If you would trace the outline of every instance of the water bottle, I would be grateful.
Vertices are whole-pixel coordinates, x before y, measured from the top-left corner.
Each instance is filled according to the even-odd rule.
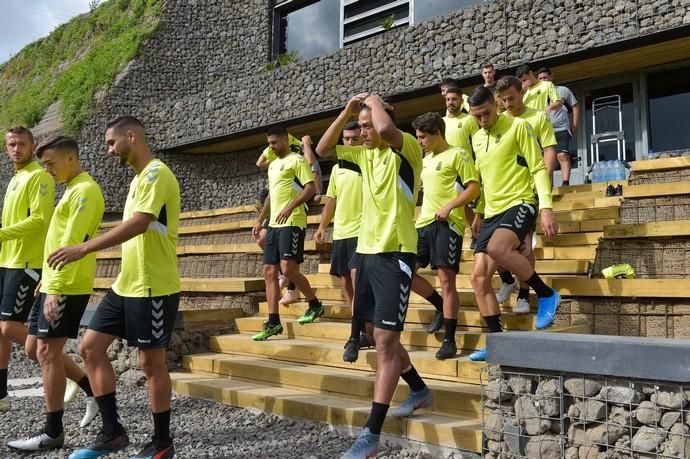
[[[617,169],[617,175],[616,180],[621,181],[625,180],[626,178],[626,170],[623,161],[619,160],[616,161]]]
[[[599,162],[595,162],[592,167],[592,183],[599,183],[601,180],[601,163]]]
[[[615,161],[611,160],[607,162],[607,180],[605,181],[609,182],[614,181],[616,177],[616,170]]]
[[[657,155],[652,149],[649,149],[648,154],[648,159],[651,160],[656,159]]]

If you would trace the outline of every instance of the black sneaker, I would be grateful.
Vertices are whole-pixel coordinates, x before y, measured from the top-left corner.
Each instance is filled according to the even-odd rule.
[[[175,449],[173,443],[163,447],[156,445],[156,443],[152,441],[144,447],[145,448],[136,455],[131,457],[130,459],[172,459],[175,455]]]
[[[442,328],[444,321],[443,313],[436,310],[436,314],[434,318],[430,324],[427,328],[427,333],[431,334],[436,332],[440,330]]]
[[[363,349],[372,348],[373,344],[369,342],[369,340],[366,333],[361,331],[359,341],[359,349]]]
[[[69,456],[69,459],[90,459],[104,456],[117,451],[123,450],[129,446],[129,439],[125,431],[122,432],[114,436],[106,434],[101,431],[97,436],[94,444],[87,448],[78,449]]]
[[[457,349],[456,344],[454,340],[444,340],[441,347],[434,356],[439,360],[444,360],[450,358],[455,357],[457,353]]]
[[[357,339],[350,338],[347,342],[344,347],[345,350],[343,354],[343,361],[352,363],[357,361],[359,352],[359,343]]]
[[[615,196],[616,191],[613,185],[608,185],[606,189],[606,197],[610,197]]]
[[[623,196],[623,188],[622,184],[618,184],[615,191],[615,196]]]

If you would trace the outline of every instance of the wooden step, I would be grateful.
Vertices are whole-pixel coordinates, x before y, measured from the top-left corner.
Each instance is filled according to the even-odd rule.
[[[651,160],[645,160],[635,161],[631,163],[631,169],[633,173],[639,173],[671,170],[676,169],[682,169],[690,167],[690,157],[684,157],[677,157],[663,158]]]
[[[605,193],[607,185],[606,183],[593,183],[589,184],[572,185],[563,187],[554,187],[552,190],[552,196],[561,196],[574,195],[582,193],[593,192],[603,192]],[[615,182],[616,184],[619,182]]]
[[[336,396],[322,391],[310,391],[305,389],[287,388],[213,375],[176,373],[173,377],[175,391],[184,395],[216,401],[235,406],[259,409],[263,411],[285,416],[298,417],[334,425],[344,425],[360,427],[365,424],[371,407],[371,400],[355,397]],[[399,418],[387,417],[383,427],[383,432],[410,440],[473,451],[481,451],[481,423],[475,419],[423,412],[410,418]]]
[[[563,296],[639,298],[688,298],[688,279],[612,279],[554,278],[551,285]]]
[[[263,278],[216,278],[210,279],[180,278],[181,292],[188,292],[219,293],[236,293],[261,291],[265,290],[265,283]],[[112,286],[115,280],[114,278],[95,278],[94,283],[94,289],[107,289]]]
[[[183,368],[192,371],[202,371],[235,378],[249,379],[282,387],[295,387],[369,399],[373,398],[375,378],[375,373],[371,371],[354,370],[274,360],[249,356],[214,353],[191,355],[183,357]],[[435,412],[452,415],[481,416],[481,393],[478,385],[427,379],[426,383],[434,393],[434,406],[430,409]],[[408,384],[400,380],[393,398],[394,404],[400,404],[409,394]]]
[[[623,195],[625,199],[660,197],[664,197],[676,195],[685,195],[690,194],[690,182],[684,181],[680,181],[678,182],[674,182],[650,184],[631,186],[625,187],[623,191]]]
[[[255,243],[242,243],[238,244],[221,244],[199,245],[192,245],[178,246],[176,250],[178,256],[183,257],[187,255],[215,254],[226,253],[263,253],[263,250]],[[315,241],[311,240],[304,243],[304,252],[330,252],[333,244],[329,242],[318,243]],[[111,250],[110,251],[98,252],[97,259],[116,259],[121,258],[121,250]]]
[[[184,323],[224,322],[230,324],[234,319],[245,316],[243,310],[239,308],[224,308],[220,309],[205,309],[183,310],[179,311],[182,315]]]
[[[220,208],[205,210],[189,211],[180,213],[180,220],[184,220],[217,216],[226,215],[230,215],[242,213],[255,212],[255,205],[246,205],[227,208]],[[111,228],[120,224],[120,220],[116,221],[106,222],[100,225],[101,228]]]
[[[428,325],[434,318],[436,313],[434,307],[416,295],[416,303],[410,303],[406,318],[406,326]],[[501,315],[503,325],[510,330],[533,330],[535,318],[534,314],[517,314],[508,312]],[[458,326],[483,328],[485,325],[477,307],[461,307],[458,312]],[[342,302],[325,302],[324,307],[324,315],[322,319],[345,321],[351,320],[350,308]],[[302,316],[308,308],[308,304],[304,301],[280,307],[281,317],[290,318],[296,318]],[[268,316],[268,305],[265,301],[259,304],[259,315]],[[532,295],[532,304],[536,306],[536,297]]]
[[[632,224],[623,224],[608,226],[604,229],[604,237],[608,239],[640,238],[657,237],[690,236],[690,220],[678,220],[676,221],[663,221],[646,223]]]
[[[344,362],[342,358],[344,341],[318,341],[311,339],[291,339],[283,335],[276,336],[262,342],[252,342],[250,334],[230,334],[209,337],[209,349],[214,352],[255,356],[284,361],[323,365],[331,367],[376,371],[376,352],[372,349],[361,349],[359,355],[359,359],[353,363]],[[464,382],[474,384],[478,384],[480,380],[480,370],[485,365],[481,362],[472,362],[467,357],[472,351],[459,351],[459,357],[451,359],[440,361],[435,358],[435,350],[431,351],[416,349],[407,349],[412,362],[421,375],[432,378]]]
[[[600,238],[603,237],[603,232],[599,231],[593,232],[584,232],[572,234],[560,234],[552,238],[538,237],[538,243],[545,247],[565,247],[570,246],[597,245]]]

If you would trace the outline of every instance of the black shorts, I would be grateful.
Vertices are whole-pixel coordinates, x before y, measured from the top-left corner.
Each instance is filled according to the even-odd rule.
[[[89,324],[88,329],[126,339],[129,346],[141,348],[165,348],[169,345],[178,310],[180,295],[177,293],[163,296],[138,298],[132,297],[122,297],[109,289],[97,308]]]
[[[276,228],[269,227],[265,241],[263,263],[269,265],[278,265],[281,260],[295,260],[301,264],[303,260],[305,229],[293,226]]]
[[[71,338],[76,339],[78,336],[81,319],[90,299],[91,294],[77,295],[64,295],[59,297],[58,316],[58,320],[51,322],[46,319],[44,313],[44,302],[47,294],[41,293],[34,303],[31,310],[28,321],[28,334],[40,338]]]
[[[348,273],[352,270],[354,261],[353,258],[356,251],[358,238],[356,236],[352,238],[342,239],[333,241],[333,244],[331,254],[331,261],[330,274],[333,276],[341,276]]]
[[[484,220],[482,223],[475,247],[475,253],[486,253],[490,239],[495,231],[500,228],[508,229],[515,233],[521,245],[529,233],[535,231],[537,214],[536,206],[526,203],[524,203],[510,208],[504,212]]]
[[[461,256],[462,244],[462,236],[452,229],[448,222],[437,221],[416,230],[418,233],[418,239],[416,263],[421,267],[425,267],[431,264],[431,269],[444,268],[452,268],[456,273],[459,272],[459,264]]]
[[[35,299],[34,294],[37,285],[41,275],[41,269],[22,269],[0,268],[0,320],[7,320],[25,323]]]
[[[564,153],[562,152],[568,153],[571,157],[575,155],[571,151],[571,142],[572,138],[571,134],[567,131],[558,131],[554,133],[557,143],[555,149],[557,153]]]
[[[357,273],[355,284],[354,311],[354,316],[374,324],[375,327],[394,331],[402,331],[408,307],[415,261],[415,254],[409,253],[392,252],[376,254],[359,254],[355,257]]]

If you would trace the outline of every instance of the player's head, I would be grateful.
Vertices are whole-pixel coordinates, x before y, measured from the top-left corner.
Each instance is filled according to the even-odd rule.
[[[124,165],[131,164],[137,152],[142,149],[147,149],[146,142],[146,132],[143,123],[136,118],[131,116],[123,116],[115,119],[106,125],[105,140],[108,147],[108,154],[118,158],[120,165]]]
[[[444,148],[447,144],[444,137],[445,133],[445,125],[444,121],[440,115],[434,112],[430,112],[419,116],[412,122],[412,126],[415,130],[417,139],[425,152],[438,152]]]
[[[528,64],[524,64],[519,66],[516,70],[515,76],[520,79],[522,83],[528,82],[529,86],[537,82],[537,78],[531,68]]]
[[[445,78],[441,81],[440,86],[441,94],[445,99],[447,89],[451,87],[454,87],[459,88],[461,85],[459,80],[455,78]]]
[[[484,80],[484,84],[489,86],[495,84],[495,77],[496,73],[493,63],[487,62],[482,65],[482,71],[481,73]]]
[[[446,89],[445,98],[446,108],[449,114],[456,116],[461,112],[463,101],[462,95],[462,91],[457,87],[452,86]]]
[[[283,126],[277,125],[269,128],[266,133],[268,146],[275,151],[276,155],[280,157],[287,155],[290,150],[287,129]]]
[[[502,103],[504,108],[513,113],[520,113],[524,108],[522,91],[522,82],[517,77],[511,76],[505,76],[498,80],[495,91]]]
[[[36,151],[36,155],[41,162],[46,171],[52,176],[57,183],[65,183],[72,179],[81,169],[79,158],[79,149],[77,141],[71,137],[63,136],[57,136],[39,145]]]
[[[35,148],[34,138],[32,132],[28,129],[22,126],[17,126],[8,130],[5,135],[5,145],[6,151],[10,160],[15,166],[16,169],[21,169],[30,162],[31,162]]]
[[[360,127],[358,122],[353,120],[347,123],[344,128],[342,134],[343,144],[347,146],[358,146],[363,144],[362,139]]]
[[[470,114],[475,117],[482,128],[487,129],[491,128],[495,123],[498,117],[498,116],[494,93],[488,88],[484,86],[478,86],[471,94],[468,101],[470,106]]]
[[[383,142],[381,136],[376,130],[373,123],[371,113],[371,108],[363,103],[359,111],[358,120],[363,143],[368,149],[379,148]],[[392,109],[386,108],[386,112],[390,118],[394,121],[394,113]]]
[[[538,70],[537,75],[538,79],[542,81],[548,81],[552,82],[553,80],[551,69],[547,67],[543,67]]]

